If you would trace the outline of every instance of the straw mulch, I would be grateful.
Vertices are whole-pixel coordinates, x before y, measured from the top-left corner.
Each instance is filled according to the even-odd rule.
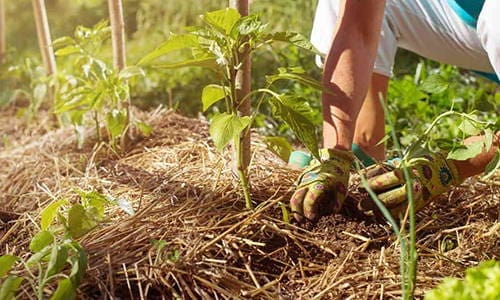
[[[342,214],[323,218],[315,225],[307,224],[304,228],[282,222],[281,203],[286,203],[298,172],[290,169],[256,141],[251,169],[255,210],[246,211],[230,166],[230,154],[217,152],[209,140],[206,121],[184,118],[170,111],[158,110],[141,116],[154,126],[154,134],[136,143],[126,155],[119,157],[105,146],[93,148],[91,134],[83,150],[76,149],[71,129],[50,130],[3,147],[0,152],[0,215],[0,253],[11,253],[27,257],[27,246],[37,227],[39,211],[55,199],[66,198],[75,199],[74,189],[93,190],[129,201],[137,213],[131,217],[116,207],[108,207],[107,214],[110,219],[80,240],[89,253],[89,268],[84,282],[79,290],[79,297],[86,299],[243,299],[384,299],[399,298],[401,294],[397,243],[389,226],[357,212],[354,204],[347,205]],[[419,215],[418,226],[419,272],[416,291],[419,297],[447,276],[461,276],[466,268],[486,259],[498,259],[500,254],[499,232],[499,184],[493,181],[488,183],[472,179],[436,201]],[[18,299],[34,299],[33,291],[26,285]],[[163,240],[167,246],[160,251],[153,245],[152,240]]]

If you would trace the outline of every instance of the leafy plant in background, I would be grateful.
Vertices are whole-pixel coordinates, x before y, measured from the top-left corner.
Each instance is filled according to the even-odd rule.
[[[13,91],[9,93],[5,93],[0,101],[1,104],[14,103],[18,109],[17,114],[20,116],[25,116],[31,119],[35,116],[42,105],[47,99],[51,89],[55,86],[56,82],[54,76],[47,76],[43,67],[30,59],[27,58],[20,62],[9,66],[3,70],[0,70],[0,80],[4,81],[10,85],[4,89]]]
[[[38,299],[45,299],[45,293],[47,285],[57,282],[57,287],[50,299],[57,300],[75,299],[77,289],[85,274],[87,266],[87,254],[85,250],[77,240],[95,228],[105,217],[105,207],[113,202],[106,197],[94,191],[89,192],[77,191],[79,195],[79,201],[72,204],[69,200],[64,199],[53,202],[40,212],[40,231],[34,235],[29,245],[32,255],[26,260],[13,255],[6,255],[0,256],[0,280],[4,278],[0,286],[0,299],[5,300],[13,299],[25,279],[30,284]],[[24,267],[26,276],[19,275]]]
[[[408,146],[419,139],[425,131],[434,121],[437,116],[450,110],[466,113],[474,112],[474,118],[481,121],[498,120],[498,111],[495,109],[499,94],[495,92],[495,84],[467,73],[461,72],[458,68],[447,65],[441,65],[426,61],[422,61],[416,65],[416,71],[414,75],[405,75],[394,78],[390,83],[388,95],[388,105],[391,117],[393,121],[397,135],[404,147]],[[438,140],[444,138],[450,139],[461,136],[459,128],[462,119],[445,117],[439,121],[441,125],[428,134],[431,139]],[[417,112],[418,118],[408,118],[408,111]],[[391,140],[388,147],[391,148]]]
[[[434,289],[426,293],[424,300],[473,300],[477,299],[486,300],[493,300],[500,299],[500,261],[487,261],[481,263],[479,266],[467,269],[465,277],[463,280],[455,278],[446,278]]]
[[[101,124],[104,125],[110,144],[116,149],[118,140],[134,125],[143,133],[147,135],[152,130],[145,124],[136,120],[133,124],[127,118],[126,104],[130,94],[128,80],[134,77],[144,75],[142,69],[134,66],[128,67],[118,72],[104,61],[97,57],[97,52],[102,48],[103,44],[110,36],[110,30],[106,22],[100,22],[92,28],[87,28],[82,26],[78,26],[73,37],[63,37],[54,41],[54,46],[57,50],[55,54],[59,57],[66,57],[71,58],[73,72],[68,72],[60,87],[54,110],[64,121],[68,121],[74,126],[79,138],[80,144],[84,141],[83,129],[88,121],[93,122],[99,143],[102,139],[101,130]]]
[[[488,111],[492,108],[485,103],[479,102],[486,111],[482,112],[475,110],[469,112],[465,109],[457,111],[453,102],[450,109],[440,114],[436,117],[426,126],[419,126],[425,129],[408,147],[403,158],[403,164],[406,157],[412,157],[414,153],[422,148],[432,151],[444,151],[448,153],[447,158],[457,160],[466,160],[474,157],[484,151],[489,151],[493,145],[495,134],[499,129],[499,124],[489,120],[494,120],[495,111]],[[424,80],[419,88],[427,93],[430,99],[443,97],[444,93],[446,98],[452,94],[449,82],[442,75],[434,74],[429,76]],[[486,168],[486,176],[493,174],[499,166],[500,151],[497,151],[496,156]],[[483,135],[483,139],[472,143],[464,144],[464,141],[469,137]],[[469,110],[476,107],[468,105]]]
[[[269,89],[273,82],[287,76],[285,72],[280,73],[279,77],[270,79],[266,87],[253,90],[240,101],[237,101],[236,75],[243,62],[239,60],[239,52],[246,51],[251,53],[264,46],[277,41],[289,43],[306,50],[314,52],[313,46],[300,34],[289,32],[268,33],[258,14],[242,17],[235,9],[226,9],[206,13],[202,16],[205,26],[198,26],[190,28],[188,34],[176,35],[171,35],[168,40],[139,61],[139,65],[150,64],[157,59],[173,52],[185,49],[191,49],[191,58],[182,61],[174,62],[162,62],[152,65],[158,68],[167,69],[183,67],[204,67],[214,70],[218,84],[207,85],[203,90],[202,94],[203,112],[207,110],[219,102],[224,102],[223,112],[214,114],[211,121],[210,133],[217,149],[222,150],[232,141],[238,165],[238,174],[245,198],[247,208],[251,208],[250,188],[247,171],[242,167],[241,135],[248,132],[262,104],[267,100],[272,105],[275,116],[286,122],[298,137],[314,155],[318,156],[316,129],[308,115],[310,108],[306,102],[292,95],[278,94]],[[255,111],[252,116],[242,116],[238,115],[238,109],[244,102],[256,100]],[[297,72],[289,75],[302,79],[307,77]]]

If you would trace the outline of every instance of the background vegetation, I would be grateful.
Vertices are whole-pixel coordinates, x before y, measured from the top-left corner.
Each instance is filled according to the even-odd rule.
[[[451,66],[444,66],[424,60],[408,52],[399,51],[395,72],[389,94],[389,107],[403,145],[407,145],[418,137],[437,115],[452,108],[457,111],[466,112],[478,110],[482,116],[491,120],[498,119],[496,114],[499,97],[495,92],[494,84]],[[126,0],[124,4],[127,40],[127,62],[132,65],[167,38],[171,32],[182,33],[186,27],[200,24],[199,16],[204,12],[224,7],[227,2],[218,0],[185,1],[169,0]],[[37,98],[37,84],[43,80],[43,72],[38,68],[40,61],[30,1],[6,1],[7,17],[8,63],[0,68],[0,103],[6,104],[21,96]],[[161,105],[174,108],[186,115],[195,116],[201,111],[201,89],[211,82],[211,71],[198,68],[184,68],[175,70],[146,69],[147,76],[133,79],[130,91],[133,104],[143,108],[149,108]],[[84,0],[74,1],[46,0],[53,40],[65,36],[72,36],[79,25],[91,27],[107,17],[107,6],[104,0]],[[251,4],[252,11],[262,14],[263,23],[268,23],[272,31],[288,30],[298,32],[308,36],[311,30],[316,1],[258,0]],[[254,86],[262,86],[267,76],[279,67],[301,67],[311,76],[319,79],[321,70],[315,66],[313,55],[285,45],[276,45],[260,50],[256,55],[260,58],[254,61],[253,70]],[[318,125],[321,120],[319,112],[319,91],[286,81],[278,87],[284,91],[290,90],[308,100]],[[291,137],[288,127],[273,120],[270,109],[265,107],[256,120],[256,125],[262,133],[269,135],[284,135]],[[444,83],[450,85],[450,89],[436,92],[421,87],[421,82],[435,73]],[[457,121],[450,119],[436,131],[438,136],[450,137],[457,134]],[[96,49],[95,55],[111,65],[111,44],[109,40]],[[58,57],[58,69],[61,74],[75,74],[73,62],[65,57]],[[418,111],[418,118],[408,118],[408,113]],[[41,103],[35,103],[35,110]]]

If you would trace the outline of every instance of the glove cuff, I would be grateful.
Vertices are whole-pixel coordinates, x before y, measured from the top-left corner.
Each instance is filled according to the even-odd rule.
[[[446,159],[447,155],[447,153],[445,153],[439,153],[439,155],[441,155],[450,172],[452,176],[452,184],[455,185],[460,185],[462,182],[463,184],[464,179],[462,179],[458,170],[458,169],[452,160],[448,159]]]

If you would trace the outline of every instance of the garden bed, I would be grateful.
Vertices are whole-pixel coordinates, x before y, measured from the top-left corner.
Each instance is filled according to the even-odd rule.
[[[162,299],[180,298],[189,299],[228,299],[241,298],[264,299],[384,299],[399,298],[401,294],[399,274],[399,248],[389,225],[357,212],[355,198],[351,198],[341,214],[323,218],[316,224],[297,225],[284,223],[280,204],[285,204],[293,191],[293,183],[300,171],[290,169],[264,146],[256,136],[251,168],[252,196],[257,205],[254,211],[246,211],[237,180],[230,169],[230,154],[217,152],[208,137],[208,123],[202,120],[185,118],[170,111],[159,110],[149,113],[139,113],[154,128],[153,135],[136,142],[127,153],[120,157],[106,146],[92,147],[94,140],[89,132],[84,149],[77,149],[72,129],[45,130],[33,129],[29,139],[17,140],[0,149],[0,206],[4,213],[0,222],[0,250],[26,258],[29,241],[36,231],[40,210],[56,199],[75,199],[74,189],[96,190],[103,194],[128,201],[136,212],[132,217],[114,206],[107,209],[108,220],[80,240],[89,255],[89,268],[79,291],[80,298]],[[447,276],[462,276],[464,269],[486,259],[499,259],[500,250],[499,209],[500,205],[498,175],[488,182],[473,178],[435,201],[417,216],[417,244],[419,255],[416,296],[420,297]],[[27,284],[18,299],[35,298]],[[2,135],[15,137],[16,131],[5,132],[2,126]],[[360,195],[353,186],[352,195]]]

